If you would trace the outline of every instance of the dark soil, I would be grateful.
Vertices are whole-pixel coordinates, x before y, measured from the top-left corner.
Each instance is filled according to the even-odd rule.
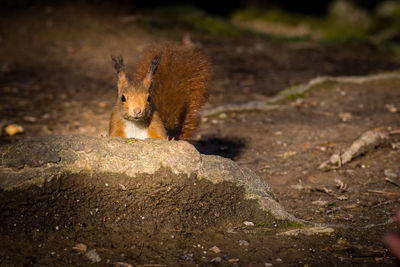
[[[392,104],[400,109],[400,80],[384,80],[361,85],[326,83],[297,99],[286,100],[276,111],[225,114],[204,120],[193,142],[201,152],[229,157],[242,166],[250,168],[271,185],[281,204],[296,217],[314,222],[347,226],[337,228],[333,235],[317,235],[279,236],[275,233],[284,229],[254,208],[254,203],[243,201],[241,189],[229,184],[215,186],[199,181],[194,177],[177,177],[164,170],[160,175],[165,177],[163,184],[154,184],[151,175],[144,180],[149,182],[139,187],[133,183],[126,185],[126,177],[95,176],[89,184],[85,183],[87,176],[64,176],[61,184],[49,183],[44,188],[1,194],[0,263],[8,266],[91,265],[86,256],[71,249],[78,243],[85,243],[89,249],[96,249],[102,259],[99,265],[110,265],[120,261],[131,264],[206,265],[216,257],[221,257],[221,266],[264,266],[264,262],[276,265],[392,265],[396,263],[381,242],[383,234],[395,230],[395,223],[379,225],[392,217],[395,210],[400,209],[400,188],[385,180],[385,172],[391,171],[398,178],[390,178],[400,184],[400,161],[399,136],[392,136],[389,144],[358,158],[337,170],[322,172],[316,168],[334,153],[342,151],[364,132],[377,127],[400,129],[400,113],[391,113],[385,105]],[[179,42],[184,34],[190,34],[194,43],[202,48],[212,60],[215,72],[207,107],[265,99],[288,87],[304,82],[319,75],[363,75],[398,69],[400,62],[383,51],[366,44],[356,44],[328,47],[312,43],[284,42],[245,34],[240,38],[211,37],[188,31],[156,31],[129,19],[128,9],[114,6],[90,6],[80,5],[42,6],[10,12],[0,10],[0,127],[14,123],[24,126],[25,133],[11,137],[0,135],[0,143],[11,143],[30,136],[64,134],[107,135],[110,112],[116,96],[115,75],[110,62],[110,55],[123,54],[130,71],[146,45],[172,37]],[[255,222],[256,227],[244,227],[244,220]],[[218,246],[222,251],[216,254],[208,249]]]

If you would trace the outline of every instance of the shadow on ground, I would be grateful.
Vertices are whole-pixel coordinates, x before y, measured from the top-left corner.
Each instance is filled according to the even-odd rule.
[[[246,145],[244,140],[239,138],[233,137],[228,137],[222,138],[215,136],[204,136],[199,140],[191,142],[196,148],[200,153],[208,155],[216,155],[234,160],[235,159],[240,156],[241,152],[245,149]]]

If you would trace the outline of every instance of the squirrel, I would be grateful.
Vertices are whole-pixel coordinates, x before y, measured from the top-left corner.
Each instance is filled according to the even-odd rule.
[[[118,98],[112,110],[109,131],[109,136],[119,136],[125,138],[134,138],[139,139],[152,138],[170,140],[189,140],[200,123],[200,110],[208,95],[208,84],[211,74],[211,66],[207,58],[197,49],[172,43],[167,43],[151,48],[146,52],[137,65],[132,79],[128,80],[122,56],[111,58],[118,77],[117,87],[118,91]]]

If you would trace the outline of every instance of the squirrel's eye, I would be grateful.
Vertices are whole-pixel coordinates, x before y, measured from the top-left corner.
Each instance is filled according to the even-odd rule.
[[[121,101],[124,102],[126,101],[126,99],[124,95],[121,96]]]
[[[151,97],[150,99],[150,94],[147,99],[147,102],[150,103]]]

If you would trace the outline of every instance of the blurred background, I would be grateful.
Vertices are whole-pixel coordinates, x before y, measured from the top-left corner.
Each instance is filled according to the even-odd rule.
[[[153,43],[171,40],[200,48],[208,55],[213,64],[214,70],[210,98],[205,108],[231,103],[240,103],[267,98],[284,89],[322,75],[360,75],[397,70],[399,66],[400,22],[400,1],[381,1],[374,0],[288,1],[237,0],[227,1],[196,0],[190,1],[131,1],[127,0],[109,1],[104,0],[64,1],[2,0],[0,10],[0,124],[2,131],[0,142],[12,142],[22,136],[60,134],[107,135],[109,115],[116,96],[114,71],[111,66],[110,55],[123,55],[129,71],[133,72],[134,66],[144,49]],[[24,134],[11,137],[3,132],[8,124],[16,124],[22,127]]]

